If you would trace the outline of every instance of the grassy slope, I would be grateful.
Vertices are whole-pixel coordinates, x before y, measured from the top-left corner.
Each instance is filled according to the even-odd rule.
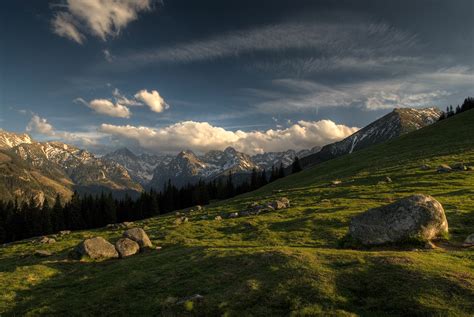
[[[180,298],[197,293],[205,296],[204,302],[187,308],[193,314],[241,316],[250,315],[373,315],[468,315],[474,313],[474,251],[456,247],[468,233],[474,233],[474,171],[437,174],[434,170],[422,171],[419,166],[426,163],[434,167],[438,164],[462,161],[474,166],[474,110],[384,144],[327,162],[271,184],[257,191],[208,206],[204,211],[190,216],[190,222],[179,226],[173,225],[174,215],[169,215],[142,221],[154,243],[164,247],[159,251],[150,251],[127,259],[98,262],[79,262],[67,260],[67,251],[86,237],[98,234],[115,241],[122,231],[94,230],[74,233],[44,248],[56,252],[53,257],[42,259],[30,255],[37,247],[26,240],[0,249],[0,314],[67,314],[142,315],[147,314],[182,315],[186,312],[184,306],[170,304],[170,297]],[[451,233],[450,242],[441,249],[426,251],[404,249],[352,250],[338,248],[338,241],[346,234],[350,217],[371,207],[381,205],[412,193],[430,193],[445,206]],[[278,196],[288,196],[294,205],[290,209],[261,215],[219,221],[199,219],[203,213],[213,216],[243,209],[250,201],[271,199]],[[328,181],[338,178],[344,183],[337,187],[328,187]],[[387,175],[394,180],[389,184],[377,184]]]

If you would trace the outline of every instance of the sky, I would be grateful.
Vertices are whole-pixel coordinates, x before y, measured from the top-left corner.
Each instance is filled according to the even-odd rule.
[[[474,0],[325,1],[279,0],[226,1],[142,0],[63,0],[45,1],[0,1],[0,128],[10,131],[30,133],[37,140],[60,140],[100,153],[126,146],[138,152],[174,153],[187,148],[199,153],[230,146],[250,154],[308,148],[340,140],[397,107],[420,107],[458,105],[465,97],[474,95]]]

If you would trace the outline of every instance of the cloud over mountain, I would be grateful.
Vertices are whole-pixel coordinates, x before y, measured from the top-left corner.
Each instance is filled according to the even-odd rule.
[[[144,149],[154,152],[176,152],[188,148],[198,152],[203,152],[216,149],[223,149],[230,145],[240,151],[250,154],[254,154],[272,151],[281,151],[289,149],[302,149],[325,144],[340,140],[357,131],[358,128],[339,125],[330,120],[321,120],[319,121],[301,121],[283,129],[271,129],[264,131],[253,131],[247,132],[239,130],[235,131],[230,131],[223,128],[214,126],[206,122],[185,121],[161,128],[155,128],[139,126],[102,124],[99,131],[117,138],[135,142]]]

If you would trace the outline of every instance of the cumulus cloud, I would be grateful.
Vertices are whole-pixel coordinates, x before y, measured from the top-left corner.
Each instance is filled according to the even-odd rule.
[[[114,103],[107,99],[95,99],[88,102],[81,98],[76,98],[74,102],[83,104],[94,110],[95,112],[109,116],[114,117],[125,118],[129,118],[131,114],[129,108],[118,103]]]
[[[152,9],[153,0],[67,0],[65,4],[57,7],[61,8],[60,11],[56,12],[52,20],[52,24],[53,32],[60,36],[67,38],[76,42],[82,44],[85,38],[84,33],[88,33],[105,41],[109,36],[116,36],[131,22],[137,19],[139,13],[149,11]]]
[[[160,95],[157,90],[151,90],[153,91],[149,92],[146,90],[142,90],[138,92],[137,92],[134,97],[145,104],[154,112],[160,113],[169,108],[169,106]]]
[[[48,138],[57,140],[61,140],[84,146],[92,146],[98,144],[98,139],[103,136],[96,132],[83,132],[73,133],[65,131],[59,131],[55,129],[53,125],[48,122],[46,118],[43,118],[34,113],[26,128],[26,132],[32,133],[44,136]]]
[[[281,151],[289,149],[298,149],[310,148],[317,145],[323,145],[337,141],[357,131],[358,128],[339,125],[329,120],[321,120],[319,121],[301,121],[284,129],[271,129],[264,131],[255,131],[247,132],[239,130],[235,131],[230,131],[220,127],[213,126],[206,122],[185,121],[161,128],[126,125],[122,126],[107,124],[102,124],[99,130],[116,138],[133,141],[146,150],[154,152],[176,152],[188,148],[198,152],[205,152],[210,150],[221,149],[231,146],[245,153],[254,154],[272,151]]]

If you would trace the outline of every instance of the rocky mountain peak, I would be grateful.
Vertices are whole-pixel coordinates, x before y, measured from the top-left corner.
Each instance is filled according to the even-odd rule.
[[[0,149],[8,149],[24,143],[27,144],[31,144],[33,141],[31,137],[28,134],[24,133],[19,133],[9,132],[2,129],[0,129]]]

